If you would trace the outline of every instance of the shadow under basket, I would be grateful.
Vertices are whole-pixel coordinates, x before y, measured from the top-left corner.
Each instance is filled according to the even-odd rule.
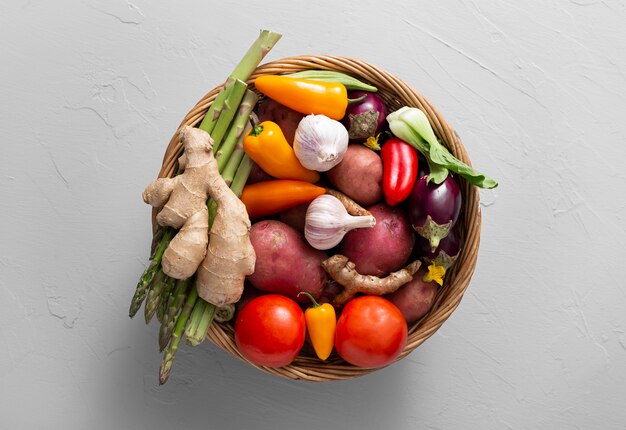
[[[334,56],[296,56],[282,59],[259,66],[252,75],[248,83],[253,89],[253,80],[261,75],[290,73],[312,69],[343,72],[375,86],[391,112],[404,106],[417,107],[426,114],[437,136],[456,157],[471,166],[468,155],[459,137],[436,109],[420,94],[396,77],[377,67],[356,59]],[[468,286],[476,264],[480,238],[481,218],[478,189],[457,176],[463,199],[461,212],[457,222],[462,240],[462,247],[456,262],[446,275],[443,287],[439,289],[434,303],[430,311],[416,323],[409,327],[407,344],[397,361],[405,357],[436,332],[458,306]],[[212,323],[207,336],[213,343],[238,358],[265,372],[293,380],[320,381],[342,380],[361,376],[377,370],[356,367],[344,361],[335,353],[325,362],[302,353],[289,366],[278,368],[260,367],[248,362],[238,351],[234,339],[233,321],[229,323]],[[178,157],[183,153],[178,137],[180,129],[185,125],[198,126],[220,89],[220,85],[204,96],[185,117],[167,147],[159,177],[173,177]]]

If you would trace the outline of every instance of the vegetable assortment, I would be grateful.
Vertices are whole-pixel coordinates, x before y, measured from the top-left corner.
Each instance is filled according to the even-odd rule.
[[[132,318],[146,298],[146,320],[156,313],[162,324],[158,342],[165,354],[160,373],[160,383],[167,381],[175,354],[183,337],[193,346],[201,343],[214,320],[225,323],[234,317],[234,339],[240,355],[257,366],[286,367],[301,354],[307,355],[307,342],[319,361],[340,358],[356,367],[375,368],[389,365],[399,357],[406,345],[409,328],[430,310],[437,292],[463,246],[463,239],[456,225],[463,202],[458,179],[483,188],[497,187],[496,181],[458,160],[440,143],[422,110],[406,106],[391,113],[374,85],[335,71],[307,70],[285,75],[261,75],[254,80],[255,93],[244,84],[254,69],[280,36],[270,32],[262,33],[215,99],[198,129],[185,128],[182,136],[187,136],[176,177],[158,180],[146,189],[145,200],[157,208],[164,204],[178,182],[189,196],[175,201],[177,208],[156,217],[159,224],[151,263],[139,283],[129,311]],[[194,169],[206,163],[203,180],[195,179]],[[253,111],[262,119],[255,122]]]

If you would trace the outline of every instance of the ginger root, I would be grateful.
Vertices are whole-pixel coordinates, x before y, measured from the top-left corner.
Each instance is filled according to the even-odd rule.
[[[212,225],[207,253],[197,272],[196,286],[200,297],[208,302],[220,307],[238,301],[242,295],[245,277],[253,273],[256,260],[256,255],[250,240],[250,234],[251,223],[245,206],[242,202],[232,191],[220,175],[215,158],[211,156],[209,164],[211,172],[209,183],[209,194],[217,204],[218,210]]]
[[[413,276],[421,266],[421,262],[417,260],[411,263],[399,271],[393,272],[383,279],[372,275],[361,275],[355,269],[355,264],[345,256],[337,254],[323,261],[322,266],[327,273],[331,276],[333,280],[344,287],[344,290],[334,298],[333,304],[337,306],[341,306],[351,299],[358,293],[362,293],[376,295],[382,295],[394,292],[400,287],[413,279]]]
[[[180,230],[169,244],[163,255],[162,262],[163,272],[170,277],[183,280],[189,278],[195,273],[207,250],[208,238],[208,212],[206,203],[211,172],[209,162],[212,157],[212,140],[207,132],[187,126],[180,131],[180,139],[184,147],[184,153],[179,160],[180,167],[184,169],[183,173],[173,178],[160,178],[152,182],[143,192],[144,201],[154,207],[163,207],[157,215],[156,220],[159,225],[172,227]]]
[[[353,216],[372,216],[372,214],[346,195],[336,190],[331,189],[327,189],[326,194],[331,195],[339,200],[343,205],[348,213]]]

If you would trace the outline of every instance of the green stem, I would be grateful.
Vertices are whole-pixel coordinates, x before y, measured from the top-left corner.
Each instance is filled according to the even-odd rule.
[[[222,176],[227,185],[231,186],[240,164],[245,154],[243,147],[243,136],[236,144],[228,161],[224,167],[222,174]]]
[[[190,283],[190,279],[178,281],[172,297],[168,302],[168,306],[163,319],[159,332],[159,351],[163,351],[169,342],[176,322],[176,317],[180,311],[187,295],[187,291]]]
[[[243,98],[236,116],[231,125],[228,133],[221,146],[215,154],[215,156],[218,166],[218,170],[222,172],[240,139],[242,139],[247,126],[250,114],[256,104],[258,97],[252,90],[247,90]]]
[[[232,84],[238,80],[246,82],[256,67],[258,66],[265,56],[281,38],[280,34],[266,30],[261,30],[260,35],[240,61],[224,84],[224,86],[215,99],[201,123],[200,128],[211,134],[212,133],[221,114],[224,104],[232,89]]]
[[[222,88],[209,108],[199,127],[201,129],[211,134],[220,116],[224,106],[225,101],[231,94],[234,82],[232,82]]]
[[[247,181],[251,171],[253,164],[252,160],[246,155],[244,155],[239,165],[231,185],[231,189],[235,195],[240,196]]]
[[[298,293],[297,296],[304,295],[305,295],[309,298],[312,303],[312,308],[316,308],[322,305],[316,301],[316,300],[310,293],[305,291],[302,291]]]
[[[260,35],[247,52],[233,71],[227,81],[227,82],[239,79],[245,81],[247,81],[249,77],[266,55],[275,45],[283,35],[267,30],[261,30]]]
[[[200,298],[196,302],[191,315],[190,320],[185,331],[185,338],[187,343],[191,346],[196,346],[203,342],[206,338],[208,329],[212,322],[215,314],[216,306],[207,302]]]
[[[166,277],[165,285],[159,297],[157,310],[156,312],[158,321],[162,324],[168,305],[169,301],[177,282],[176,278]]]
[[[348,91],[355,90],[359,90],[372,92],[376,92],[377,88],[371,85],[365,83],[353,77],[340,72],[325,70],[305,70],[299,72],[291,73],[285,76],[296,78],[305,79],[328,82],[338,82],[343,84]]]
[[[364,100],[367,96],[368,95],[363,95],[361,96],[353,99],[349,98],[347,99],[348,101],[348,105],[354,104]]]
[[[210,134],[213,140],[213,152],[215,154],[221,145],[223,139],[236,113],[246,91],[247,87],[246,82],[237,79],[233,84],[233,88],[228,98],[225,100],[223,108],[213,130]]]
[[[161,270],[154,277],[145,302],[144,312],[145,320],[146,324],[148,324],[152,318],[158,306],[159,300],[160,295],[164,288],[167,281],[166,276]]]
[[[150,263],[142,275],[137,285],[129,310],[129,317],[133,318],[141,306],[147,295],[149,285],[160,270],[161,261],[163,254],[174,234],[174,229],[167,229],[160,241],[154,253],[150,258]]]
[[[214,319],[216,321],[221,323],[229,321],[234,317],[235,311],[236,309],[234,304],[226,304],[221,306],[216,309]]]
[[[159,376],[159,382],[161,386],[168,380],[171,370],[174,358],[179,346],[180,341],[188,321],[191,312],[198,297],[196,288],[192,287],[179,316],[176,322],[174,330],[172,334],[170,343],[164,355],[164,357],[160,367]]]

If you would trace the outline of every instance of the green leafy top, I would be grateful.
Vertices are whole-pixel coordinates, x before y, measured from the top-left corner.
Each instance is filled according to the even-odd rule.
[[[450,153],[448,149],[439,142],[425,114],[418,108],[404,107],[386,116],[393,134],[411,145],[425,156],[430,167],[429,181],[439,184],[445,180],[449,171],[456,173],[464,178],[470,183],[479,187],[489,189],[494,188],[499,184],[495,180],[465,164]]]

